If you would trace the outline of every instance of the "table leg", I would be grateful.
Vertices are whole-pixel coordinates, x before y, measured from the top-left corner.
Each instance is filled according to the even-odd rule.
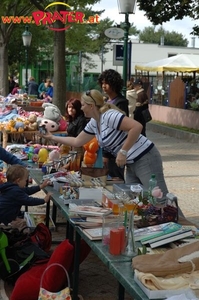
[[[50,207],[50,201],[48,201],[46,205],[46,225],[49,229],[49,221]]]
[[[3,136],[3,140],[2,145],[4,149],[7,147],[8,134],[7,133],[4,129],[3,131],[3,135],[1,136]]]
[[[55,204],[53,202],[52,211],[52,219],[56,227],[56,220],[57,212],[57,208]]]
[[[122,285],[123,284],[117,283],[119,284],[118,287],[118,300],[124,300],[125,289],[124,288]]]
[[[74,300],[78,300],[78,294],[79,276],[79,271],[80,253],[81,236],[76,232],[75,235],[75,246],[74,263],[74,267],[73,282],[73,286],[72,299]]]

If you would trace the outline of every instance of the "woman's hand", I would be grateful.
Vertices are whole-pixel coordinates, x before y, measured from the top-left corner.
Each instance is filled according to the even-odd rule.
[[[120,152],[117,153],[116,162],[117,166],[123,168],[125,166],[126,162],[126,156],[124,155]]]
[[[45,128],[45,133],[39,130],[39,136],[46,139],[52,139],[53,137],[52,133],[50,132]]]

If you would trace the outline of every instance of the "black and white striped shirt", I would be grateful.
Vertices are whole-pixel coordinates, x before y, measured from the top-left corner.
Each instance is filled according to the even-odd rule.
[[[118,111],[113,109],[110,109],[101,115],[100,120],[100,130],[98,130],[97,121],[92,118],[86,126],[84,130],[87,134],[91,134],[95,135],[100,145],[104,150],[109,152],[116,157],[118,152],[122,147],[127,137],[128,132],[123,131],[119,129],[121,123],[125,115]],[[127,154],[127,164],[130,164],[137,160],[146,153],[153,147],[153,143],[144,136],[140,135],[135,143],[129,150]]]

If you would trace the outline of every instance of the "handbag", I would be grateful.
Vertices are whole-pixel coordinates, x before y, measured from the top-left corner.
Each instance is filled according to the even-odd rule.
[[[152,117],[150,112],[148,108],[142,111],[142,115],[146,123],[152,120]]]
[[[86,187],[94,187],[101,186],[105,187],[106,185],[107,179],[107,175],[109,171],[107,168],[102,168],[86,167],[82,167],[81,170],[81,177],[83,181],[83,186]]]
[[[64,267],[60,264],[58,263],[54,263],[50,265],[44,270],[44,271],[41,278],[40,287],[39,293],[38,300],[72,300],[70,293],[70,281],[68,273]],[[58,266],[62,268],[65,272],[68,284],[68,287],[66,287],[60,291],[56,292],[51,292],[43,288],[42,289],[42,284],[45,273],[47,272],[50,267],[52,267],[53,266]],[[59,280],[57,277],[55,280]]]

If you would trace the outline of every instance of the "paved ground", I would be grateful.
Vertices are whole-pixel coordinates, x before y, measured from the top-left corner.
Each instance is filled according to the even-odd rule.
[[[156,145],[161,153],[163,161],[164,171],[166,181],[169,191],[175,194],[178,198],[179,204],[186,217],[191,221],[199,225],[199,152],[197,143],[191,143],[161,134],[149,131],[147,133],[149,139],[151,139]],[[84,300],[117,300],[117,283],[113,276],[109,273],[107,269],[99,260],[93,252],[91,252],[85,261],[80,265],[80,278],[79,293],[83,296]],[[64,238],[64,234],[63,229],[58,228],[58,233],[54,234],[60,238]],[[125,300],[129,300],[133,298],[126,294],[125,296]]]

